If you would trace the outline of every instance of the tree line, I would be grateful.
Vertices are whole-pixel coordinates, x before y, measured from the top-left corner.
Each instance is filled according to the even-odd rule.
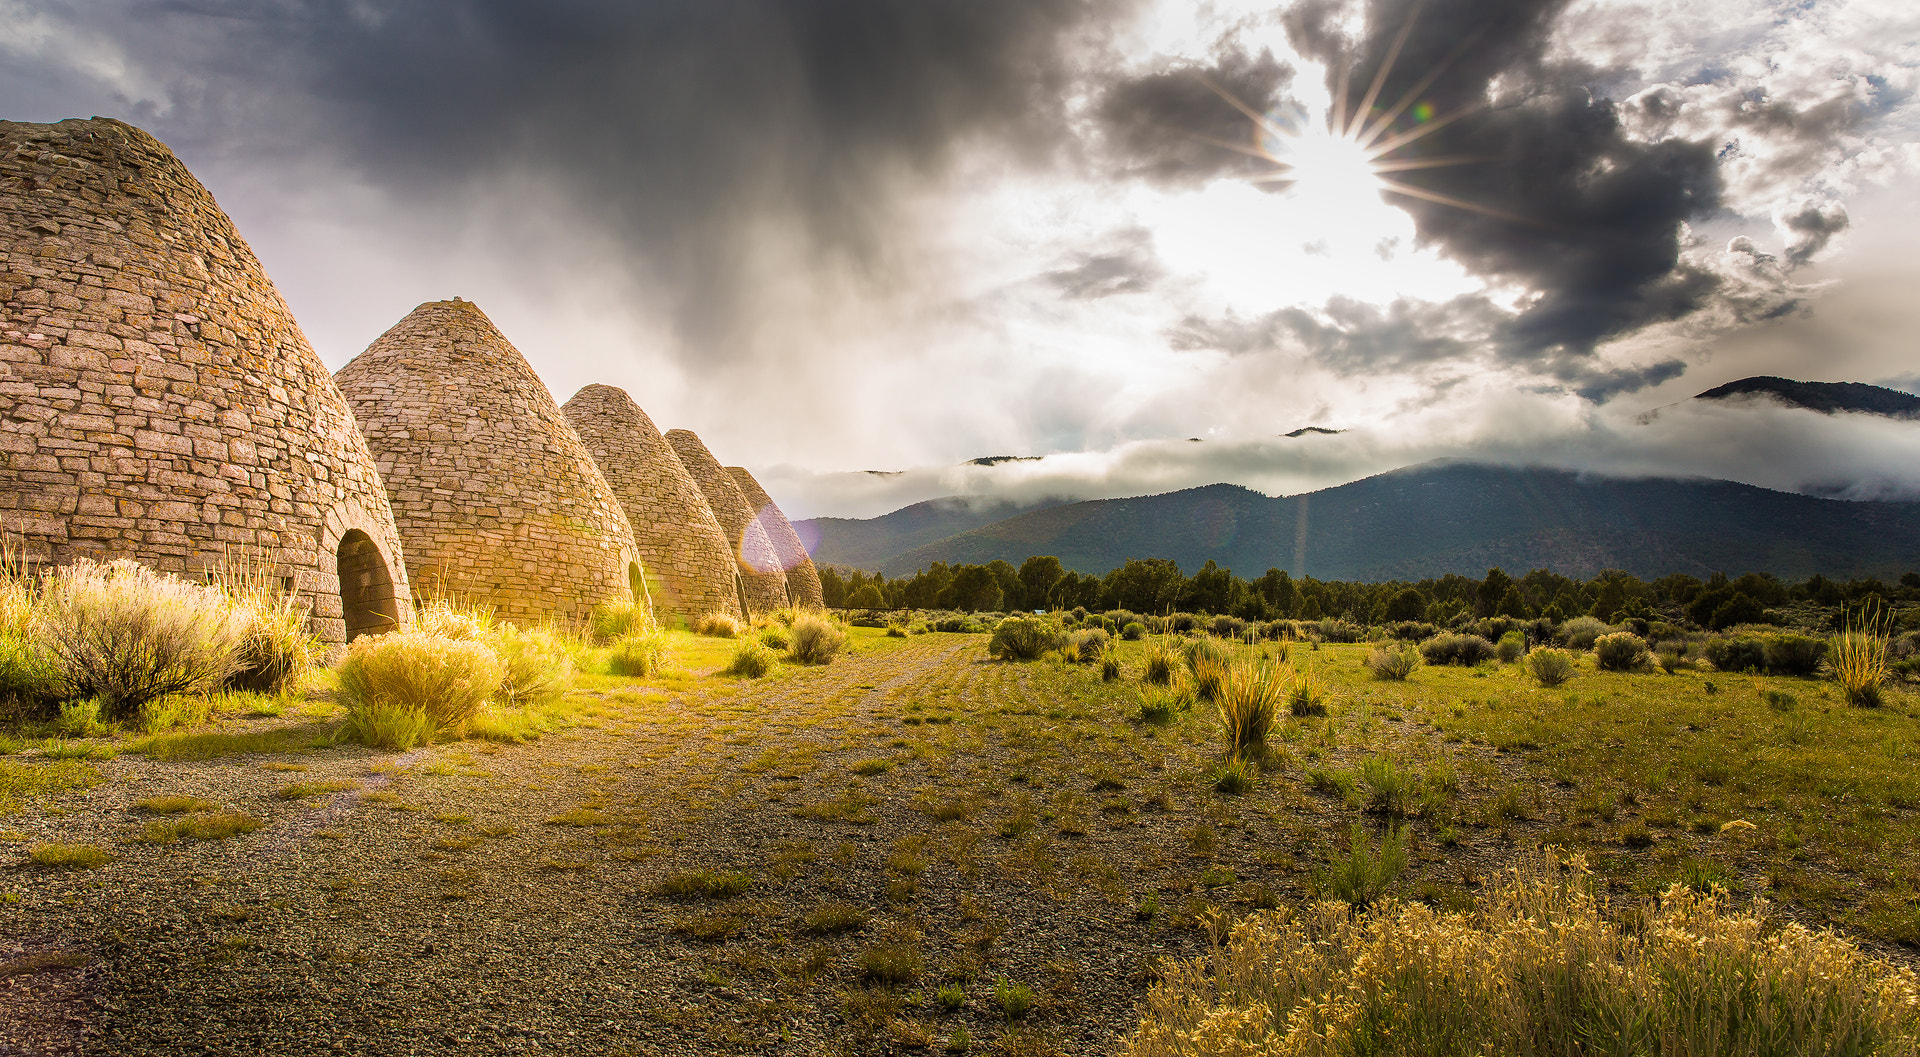
[[[826,566],[819,568],[825,601],[829,607],[867,610],[934,609],[973,612],[1085,609],[1096,612],[1117,609],[1154,614],[1177,612],[1232,616],[1253,620],[1337,618],[1368,625],[1420,620],[1442,626],[1463,617],[1567,618],[1588,614],[1613,623],[1679,607],[1701,626],[1720,627],[1763,620],[1767,608],[1802,602],[1830,608],[1874,599],[1920,601],[1920,572],[1908,572],[1894,585],[1870,577],[1840,582],[1816,575],[1795,583],[1757,572],[1733,578],[1719,572],[1706,579],[1678,573],[1647,582],[1622,570],[1607,570],[1584,582],[1540,568],[1516,578],[1496,567],[1479,579],[1457,574],[1420,580],[1368,583],[1296,578],[1276,567],[1253,579],[1241,578],[1210,560],[1190,577],[1169,559],[1133,559],[1102,576],[1070,572],[1053,556],[1033,556],[1017,567],[1001,559],[984,565],[936,563],[912,576],[892,577]]]

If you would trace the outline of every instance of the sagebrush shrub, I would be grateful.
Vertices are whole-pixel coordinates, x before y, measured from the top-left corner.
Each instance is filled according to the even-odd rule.
[[[1110,640],[1109,633],[1100,628],[1086,628],[1070,634],[1065,648],[1071,659],[1082,664],[1096,663],[1107,650]]]
[[[1597,666],[1605,671],[1633,672],[1649,667],[1652,662],[1651,652],[1644,640],[1629,632],[1618,632],[1601,636],[1595,640],[1594,647]]]
[[[506,668],[488,643],[472,639],[453,639],[420,631],[407,631],[357,638],[338,667],[341,695],[348,711],[348,727],[363,740],[393,748],[408,748],[382,732],[395,729],[412,732],[421,741],[435,733],[462,735],[480,707],[499,691]]]
[[[845,645],[847,634],[830,618],[810,613],[798,617],[792,624],[789,658],[797,663],[808,664],[829,664]]]
[[[1720,637],[1709,640],[1705,645],[1706,657],[1718,671],[1729,672],[1760,671],[1765,669],[1765,646],[1759,639],[1740,637]]]
[[[109,719],[133,719],[144,704],[170,694],[211,692],[240,667],[240,647],[247,631],[247,614],[233,605],[219,589],[155,572],[131,561],[122,560],[103,565],[83,561],[48,574],[33,613],[34,636],[56,659],[72,695],[99,698]]]
[[[1046,618],[1034,616],[1013,616],[1000,621],[987,645],[990,656],[1013,661],[1035,661],[1051,651],[1059,649],[1066,643],[1066,637],[1058,625]]]
[[[1247,622],[1243,619],[1229,615],[1223,614],[1215,616],[1211,622],[1210,629],[1213,634],[1222,638],[1239,639],[1247,628]]]
[[[1423,659],[1429,665],[1451,665],[1474,666],[1495,657],[1495,649],[1492,643],[1479,635],[1460,633],[1445,633],[1434,636],[1422,643],[1419,648]]]
[[[553,632],[544,628],[521,629],[509,623],[500,626],[487,639],[502,664],[503,676],[494,698],[498,704],[510,707],[539,707],[557,703],[573,686],[574,668],[567,645]]]
[[[1410,644],[1393,647],[1381,647],[1370,651],[1364,663],[1374,678],[1391,681],[1404,681],[1418,668],[1421,658],[1418,649]]]
[[[1812,676],[1820,671],[1828,649],[1828,643],[1818,638],[1794,634],[1779,634],[1768,637],[1763,644],[1764,663],[1768,672],[1775,675]]]
[[[1568,648],[1578,651],[1588,651],[1600,636],[1613,630],[1610,626],[1600,619],[1590,616],[1579,616],[1566,621],[1560,630],[1560,637]]]
[[[1515,663],[1527,652],[1527,637],[1525,632],[1518,630],[1510,630],[1501,635],[1496,644],[1497,659],[1503,664]]]
[[[1143,639],[1147,633],[1144,625],[1137,621],[1130,621],[1123,626],[1121,633],[1121,638],[1126,641],[1137,641]]]
[[[1578,668],[1576,655],[1567,650],[1538,646],[1527,655],[1528,667],[1534,678],[1544,687],[1558,687],[1573,678]]]

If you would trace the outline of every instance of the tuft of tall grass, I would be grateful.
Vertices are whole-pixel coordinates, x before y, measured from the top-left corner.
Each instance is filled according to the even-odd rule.
[[[1418,649],[1409,643],[1393,646],[1383,646],[1370,651],[1365,660],[1365,665],[1375,679],[1391,681],[1404,681],[1420,666],[1421,658]]]
[[[1193,1057],[1200,1054],[1472,1053],[1506,1057],[1530,1054],[1608,1052],[1656,1055],[1822,1053],[1913,1055],[1920,1052],[1920,976],[1873,958],[1836,935],[1767,921],[1760,912],[1734,911],[1723,895],[1671,888],[1648,914],[1620,915],[1596,896],[1584,859],[1527,858],[1463,912],[1443,912],[1422,904],[1385,903],[1359,914],[1338,903],[1252,914],[1207,956],[1168,966],[1144,1003],[1142,1023],[1122,1048],[1127,1057]]]
[[[539,708],[557,703],[573,687],[574,668],[566,643],[551,630],[543,628],[520,629],[510,622],[497,627],[487,640],[501,663],[503,675],[493,699],[504,707]]]
[[[589,632],[594,642],[604,644],[616,641],[626,636],[644,632],[655,626],[651,613],[644,603],[627,598],[613,597],[594,606],[589,616]]]
[[[348,731],[360,740],[378,747],[404,750],[439,733],[462,735],[481,705],[499,690],[507,671],[493,648],[481,641],[452,639],[418,630],[357,638],[337,670],[341,693],[348,710]]]
[[[620,676],[643,678],[658,674],[665,663],[667,633],[656,627],[642,632],[626,634],[613,642],[608,659],[609,673]]]
[[[446,598],[435,598],[418,608],[412,630],[429,635],[461,641],[480,641],[488,639],[494,630],[494,616],[490,607],[464,606]]]
[[[1863,608],[1848,616],[1845,628],[1830,640],[1824,664],[1840,685],[1849,704],[1864,707],[1878,707],[1882,702],[1881,690],[1889,670],[1889,632],[1891,628],[1891,612],[1876,607],[1870,610]]]
[[[273,564],[261,553],[244,550],[230,550],[213,574],[212,583],[242,615],[246,625],[237,645],[238,667],[224,682],[225,688],[272,695],[296,685],[314,667],[321,646],[310,628],[310,608],[293,592],[282,588]]]
[[[847,639],[846,632],[830,617],[814,613],[801,613],[793,619],[790,630],[791,636],[788,652],[789,659],[802,664],[829,664],[845,646]]]
[[[1120,680],[1123,674],[1122,664],[1117,650],[1109,648],[1100,653],[1101,676],[1103,681],[1111,682]]]
[[[692,630],[703,636],[732,639],[738,637],[744,628],[742,622],[730,614],[718,612],[711,612],[700,617],[694,622]]]
[[[746,639],[739,643],[731,657],[729,663],[723,670],[724,674],[748,678],[759,678],[771,671],[776,661],[776,655],[754,639]]]
[[[1236,756],[1251,748],[1264,745],[1277,721],[1290,687],[1285,671],[1272,663],[1249,659],[1243,659],[1222,666],[1212,698],[1223,721],[1230,749]],[[1202,670],[1211,670],[1211,662],[1203,658]],[[1196,674],[1196,689],[1200,686],[1200,676]]]
[[[240,646],[248,630],[247,612],[233,605],[220,589],[157,573],[133,561],[121,560],[102,565],[85,560],[49,573],[33,610],[33,633],[59,663],[72,696],[98,697],[109,720],[131,719],[148,703],[171,694],[211,692],[240,668]]]
[[[1571,679],[1577,670],[1577,662],[1573,654],[1566,650],[1547,647],[1537,647],[1527,655],[1529,669],[1534,678],[1544,687],[1558,687]]]
[[[1289,713],[1296,717],[1326,716],[1328,712],[1327,704],[1329,693],[1323,679],[1310,669],[1297,672],[1288,689],[1287,697]]]
[[[1171,683],[1174,674],[1180,662],[1177,652],[1164,640],[1156,638],[1147,643],[1143,652],[1143,682],[1154,685],[1167,685]]]
[[[1383,898],[1398,881],[1405,868],[1408,852],[1408,836],[1404,826],[1396,824],[1382,832],[1377,843],[1369,841],[1364,827],[1357,824],[1350,828],[1348,849],[1345,854],[1334,854],[1326,866],[1316,871],[1313,878],[1315,888],[1326,898],[1338,900],[1356,907],[1370,906]]]

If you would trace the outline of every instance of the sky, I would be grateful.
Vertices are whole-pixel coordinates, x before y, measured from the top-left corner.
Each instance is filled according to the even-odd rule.
[[[1633,475],[1702,475],[1849,499],[1920,499],[1920,423],[1685,401],[1713,385],[1754,374],[1920,388],[1920,261],[1920,7],[1907,0],[1297,0],[635,0],[379,4],[368,0],[0,0],[0,117],[38,122],[103,114],[136,123],[169,144],[237,222],[324,360],[336,370],[420,302],[462,296],[485,309],[562,401],[590,381],[624,387],[663,429],[692,428],[724,462],[752,468],[791,516],[868,516],[948,493],[1021,498],[1136,495],[1223,481],[1288,495],[1435,458],[1471,458]]]

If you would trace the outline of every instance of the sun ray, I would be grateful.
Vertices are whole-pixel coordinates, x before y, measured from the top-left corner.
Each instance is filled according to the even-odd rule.
[[[1335,97],[1332,110],[1329,116],[1329,132],[1342,128],[1346,121],[1346,111],[1350,74],[1350,66],[1347,62],[1341,61]]]
[[[1436,157],[1371,162],[1369,167],[1371,171],[1377,174],[1485,163],[1494,160],[1492,156],[1457,155]]]
[[[1459,109],[1448,115],[1434,119],[1389,139],[1383,143],[1367,148],[1366,153],[1369,158],[1378,158],[1427,136],[1452,123],[1479,111],[1488,105],[1484,100]]]
[[[1483,27],[1473,31],[1402,95],[1396,103],[1368,126],[1357,141],[1363,146],[1370,146],[1428,88],[1486,31]]]
[[[1288,134],[1286,130],[1275,123],[1265,114],[1257,110],[1234,95],[1216,82],[1206,72],[1197,70],[1193,73],[1203,84],[1231,105],[1254,121],[1256,126],[1277,137],[1283,137]]]
[[[1217,147],[1268,161],[1278,166],[1291,168],[1290,162],[1262,148],[1205,134],[1183,130],[1173,130],[1183,137]]]
[[[1387,78],[1390,74],[1419,15],[1424,0],[1415,0],[1404,23],[1396,35],[1373,80],[1353,114],[1351,122],[1342,134],[1347,138],[1355,138],[1370,112]]]
[[[1453,196],[1402,183],[1396,180],[1380,179],[1380,186],[1387,191],[1440,204],[1447,205],[1494,218],[1546,229],[1562,229],[1557,225],[1532,217],[1499,209]]]

